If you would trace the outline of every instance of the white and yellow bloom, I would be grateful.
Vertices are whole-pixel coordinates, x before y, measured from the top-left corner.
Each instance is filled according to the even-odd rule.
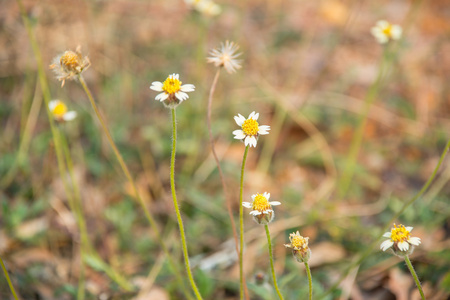
[[[66,79],[77,79],[76,76],[87,70],[90,67],[91,63],[88,57],[82,55],[80,46],[79,45],[75,51],[65,51],[64,53],[57,56],[53,59],[53,63],[49,66],[54,72],[58,80],[62,82],[61,87],[63,87]]]
[[[185,0],[186,5],[187,4],[202,14],[211,17],[219,15],[222,11],[221,7],[217,4],[211,0]]]
[[[304,237],[300,235],[299,231],[295,232],[297,233],[291,233],[289,237],[290,243],[288,244],[284,244],[285,247],[290,248],[291,248],[293,252],[293,256],[295,257],[297,261],[301,263],[304,262],[308,262],[309,259],[311,255],[311,252],[308,246],[308,242],[309,238],[308,237]]]
[[[253,111],[246,120],[242,115],[235,116],[234,118],[237,124],[237,125],[241,126],[241,129],[232,131],[235,139],[239,139],[244,141],[245,146],[250,146],[256,147],[259,135],[264,135],[269,134],[270,126],[266,125],[260,125],[257,121],[259,114]]]
[[[269,201],[270,197],[270,193],[265,192],[262,194],[258,194],[252,195],[252,203],[248,202],[243,202],[242,205],[247,208],[251,208],[252,210],[250,213],[258,224],[263,224],[263,225],[267,224],[273,220],[274,216],[274,212],[271,206],[276,206],[282,204],[278,201]]]
[[[402,225],[394,225],[390,232],[387,232],[382,236],[390,239],[384,241],[380,246],[381,250],[385,251],[391,247],[395,254],[409,254],[412,250],[414,246],[418,246],[421,242],[420,238],[416,237],[411,237],[410,233],[414,227],[406,227]]]
[[[207,58],[208,63],[213,63],[217,67],[224,67],[228,73],[232,73],[236,72],[236,70],[241,68],[241,60],[236,59],[243,53],[236,53],[240,47],[238,45],[232,42],[227,41],[224,43],[226,44],[222,43],[220,48],[211,50],[210,53],[210,57]]]
[[[68,111],[67,107],[62,101],[58,100],[53,100],[49,102],[48,106],[51,113],[55,119],[55,120],[59,122],[63,122],[70,121],[76,118],[77,114],[75,111]]]
[[[182,85],[182,83],[179,79],[179,74],[173,74],[168,76],[166,80],[163,83],[158,81],[153,82],[150,88],[155,91],[162,92],[155,97],[155,101],[156,100],[163,102],[166,106],[170,107],[174,107],[183,101],[189,98],[187,92],[192,92],[195,90],[195,86],[192,84],[186,84]]]
[[[402,29],[399,25],[395,25],[391,24],[387,21],[383,20],[381,20],[376,23],[376,26],[372,27],[371,30],[372,35],[375,37],[380,44],[384,44],[388,42],[390,40],[398,40],[401,38],[402,34]]]

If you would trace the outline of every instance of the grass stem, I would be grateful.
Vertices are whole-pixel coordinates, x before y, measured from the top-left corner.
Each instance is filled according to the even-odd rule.
[[[8,283],[10,289],[13,295],[15,300],[18,300],[18,297],[14,288],[14,286],[13,286],[7,270],[1,257],[0,258],[0,263],[2,267],[4,274]]]
[[[266,234],[268,242],[269,255],[271,268],[272,275],[274,286],[280,300],[284,300],[284,299],[279,289],[277,282],[274,266],[273,257],[273,253],[272,246],[269,229],[267,224],[266,223],[265,228]]]
[[[245,279],[244,281],[243,259],[244,238],[244,234],[243,213],[243,205],[242,207],[243,199],[243,191],[244,173],[245,165],[248,153],[249,147],[251,146],[247,145],[245,149],[242,163],[241,172],[240,182],[239,211],[240,239],[239,256],[240,283],[240,300],[244,299],[244,285]]]

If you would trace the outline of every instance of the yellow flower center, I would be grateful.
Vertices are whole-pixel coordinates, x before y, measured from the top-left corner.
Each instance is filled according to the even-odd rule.
[[[403,225],[396,226],[394,223],[394,228],[391,229],[391,240],[395,242],[401,242],[409,240],[410,234]]]
[[[61,65],[62,65],[68,69],[71,70],[76,70],[77,68],[80,64],[80,58],[78,54],[72,51],[67,51],[61,56],[60,61]]]
[[[55,107],[54,107],[52,112],[55,117],[62,117],[65,113],[66,115],[67,110],[67,106],[62,102],[58,102]]]
[[[390,25],[386,25],[388,26],[381,31],[387,36],[390,37],[392,36],[392,25],[388,24]]]
[[[253,202],[252,209],[255,210],[262,212],[271,208],[271,206],[268,201],[266,197],[265,197],[261,194],[257,194],[254,199]]]
[[[259,125],[257,121],[253,119],[249,118],[250,119],[245,120],[243,124],[242,125],[242,129],[244,133],[248,136],[254,136],[258,134],[259,127],[257,126]]]
[[[169,76],[164,82],[162,87],[163,91],[167,93],[168,94],[174,94],[181,90],[181,86],[182,82],[180,80],[173,78]]]
[[[294,249],[308,249],[308,240],[301,236],[296,234],[296,235],[291,236],[291,244]]]

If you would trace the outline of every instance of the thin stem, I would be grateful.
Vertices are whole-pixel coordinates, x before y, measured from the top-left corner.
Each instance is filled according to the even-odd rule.
[[[243,219],[243,208],[242,204],[243,200],[243,191],[244,173],[245,165],[248,153],[249,147],[251,146],[247,145],[245,149],[242,164],[241,170],[240,185],[239,217],[240,233],[239,263],[240,271],[240,299],[244,299],[244,284],[243,259],[244,236],[244,231],[243,226],[244,228]]]
[[[401,209],[393,216],[389,222],[387,222],[388,225],[382,230],[382,234],[370,244],[360,257],[354,263],[350,264],[347,268],[341,275],[339,279],[323,294],[318,299],[322,299],[336,289],[341,283],[344,279],[354,267],[360,265],[362,261],[370,255],[374,246],[378,243],[381,238],[383,233],[387,231],[393,222],[411,205],[419,198],[424,194],[431,184],[436,176],[438,171],[448,152],[450,148],[450,139],[446,145],[434,170],[432,174],[424,185],[418,193],[403,205]]]
[[[209,135],[210,144],[212,153],[218,169],[221,182],[224,193],[227,209],[230,220],[233,235],[235,242],[235,246],[237,255],[239,256],[238,236],[235,221],[233,215],[231,203],[232,203],[226,184],[225,177],[222,170],[215,148],[214,139],[212,132],[211,120],[212,104],[213,95],[217,84],[220,73],[221,68],[219,68],[216,73],[211,87],[208,100],[207,117],[207,123]],[[245,284],[245,277],[244,280],[244,289],[245,295],[249,300],[248,291]]]
[[[265,228],[266,234],[268,242],[269,253],[270,261],[272,276],[274,284],[275,289],[280,299],[281,300],[283,300],[284,299],[280,291],[278,286],[276,277],[275,272],[273,258],[272,244],[271,241],[269,229],[267,224],[266,223]]]
[[[425,296],[419,280],[417,275],[411,262],[407,254],[406,256],[405,254],[404,258],[410,272],[413,277],[417,287],[420,293],[422,300],[425,300]]]
[[[197,299],[203,299],[195,283],[190,267],[189,258],[184,228],[179,207],[177,200],[175,186],[174,173],[175,175],[175,165],[176,143],[177,139],[176,122],[176,115],[175,108],[171,108],[172,120],[172,135],[173,133],[172,146],[171,160],[170,169],[170,182],[173,201],[179,227],[181,238],[182,247],[185,264],[186,271],[188,275],[189,281]]]
[[[304,263],[306,270],[308,279],[309,291],[309,300],[312,300],[312,291],[313,293],[312,284],[312,278],[310,268],[307,262],[304,262]]]
[[[0,256],[0,263],[2,267],[4,273],[9,286],[12,293],[15,299],[18,300],[18,297],[15,291],[14,286],[13,286],[7,270]]]
[[[179,271],[177,266],[174,261],[171,254],[168,249],[159,232],[156,222],[154,218],[148,209],[139,193],[135,183],[126,164],[115,143],[103,118],[83,77],[79,74],[78,78],[93,108],[105,134],[110,145],[113,150],[116,157],[127,179],[131,185],[135,196],[141,206],[148,221],[153,231],[158,242],[161,246],[166,256],[174,274],[179,282],[185,294],[189,295]]]

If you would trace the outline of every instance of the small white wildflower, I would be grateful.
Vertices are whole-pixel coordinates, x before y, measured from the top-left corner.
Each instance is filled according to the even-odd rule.
[[[401,38],[402,34],[402,29],[399,25],[395,25],[391,24],[387,21],[383,20],[381,20],[376,23],[376,26],[372,27],[371,30],[372,35],[375,37],[380,44],[384,44],[388,42],[390,39],[394,40],[398,40]]]
[[[62,101],[58,100],[51,100],[48,105],[49,109],[56,121],[61,122],[71,121],[72,120],[76,118],[77,114],[75,111],[68,111],[67,107]]]
[[[288,244],[284,244],[285,247],[290,248],[291,248],[293,252],[293,256],[295,257],[297,261],[301,263],[306,262],[310,259],[311,253],[311,252],[308,246],[308,242],[309,238],[308,237],[304,237],[300,235],[299,231],[295,232],[297,233],[291,233],[289,237],[290,241],[290,243]]]
[[[262,194],[256,194],[252,195],[253,203],[247,202],[243,202],[242,205],[247,208],[251,208],[252,210],[250,213],[258,224],[262,224],[264,225],[269,223],[273,220],[274,216],[274,212],[271,206],[276,206],[282,204],[278,201],[269,201],[270,197],[270,193],[265,192]]]
[[[249,115],[248,119],[239,114],[236,116],[234,118],[237,124],[237,125],[241,126],[241,129],[232,131],[235,139],[239,139],[244,141],[245,146],[250,146],[256,147],[257,143],[257,139],[260,135],[264,135],[269,134],[270,126],[266,125],[260,125],[257,121],[259,114],[254,111]]]
[[[382,236],[390,239],[384,241],[380,246],[381,251],[385,251],[391,247],[396,255],[407,255],[411,253],[413,249],[413,246],[418,246],[421,242],[420,238],[416,237],[411,237],[410,233],[414,227],[406,227],[402,225],[394,225],[390,232],[387,232]]]
[[[192,84],[188,84],[182,85],[182,83],[179,79],[179,74],[173,74],[168,76],[168,77],[163,83],[158,81],[153,82],[149,88],[155,91],[162,92],[155,97],[155,100],[162,102],[168,107],[174,108],[183,101],[189,98],[187,92],[192,92],[195,90],[195,86]]]

